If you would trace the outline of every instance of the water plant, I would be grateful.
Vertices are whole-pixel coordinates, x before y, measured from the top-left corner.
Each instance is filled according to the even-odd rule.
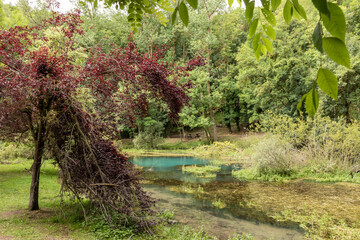
[[[192,165],[194,166],[183,166],[182,168],[182,172],[184,173],[188,173],[193,174],[200,177],[208,178],[212,178],[216,177],[216,175],[215,173],[220,171],[222,167],[218,166],[214,166],[210,165],[202,166]]]
[[[214,199],[216,200],[212,201],[212,205],[216,208],[221,209],[225,208],[227,206],[225,202],[224,204],[223,200],[222,202],[221,199]]]

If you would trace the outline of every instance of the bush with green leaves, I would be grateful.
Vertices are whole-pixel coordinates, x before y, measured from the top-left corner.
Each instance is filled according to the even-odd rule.
[[[332,120],[328,117],[317,116],[312,122],[312,127],[309,133],[309,140],[308,148],[314,160],[327,163],[325,165],[334,165],[339,168],[350,169],[360,167],[360,125],[356,120],[352,123],[347,123],[343,117],[336,120]]]
[[[261,124],[260,131],[267,133],[270,133],[277,136],[282,140],[291,144],[296,148],[301,148],[307,145],[309,141],[309,135],[311,127],[308,121],[298,118],[293,118],[287,115],[276,114],[272,112],[268,112],[268,114],[262,116],[260,123]]]
[[[163,123],[155,120],[150,117],[147,117],[143,119],[139,125],[139,131],[138,135],[134,138],[133,142],[136,148],[141,149],[152,149],[157,148],[158,145],[163,139],[162,135],[164,130],[164,126]]]
[[[324,117],[319,114],[313,119],[309,118],[307,120],[297,119],[293,119],[289,116],[270,114],[261,122],[262,126],[262,131],[275,135],[283,142],[285,142],[296,148],[300,149],[302,153],[306,155],[309,163],[326,167],[321,169],[321,172],[333,172],[340,169],[346,169],[352,171],[360,168],[360,124],[356,121],[349,123],[343,118],[339,118],[334,120],[328,117]]]
[[[24,144],[19,144],[6,142],[2,142],[1,144],[0,142],[0,162],[4,161],[11,161],[19,159],[32,159],[33,157],[33,150],[32,146]]]
[[[259,175],[272,175],[270,174],[285,176],[291,175],[296,169],[296,164],[294,156],[295,151],[291,144],[281,141],[277,137],[272,137],[266,139],[255,146],[255,153],[251,157],[253,163]]]

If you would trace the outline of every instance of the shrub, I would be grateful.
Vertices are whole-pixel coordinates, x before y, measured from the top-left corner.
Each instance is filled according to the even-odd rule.
[[[296,165],[294,158],[294,154],[295,152],[291,144],[281,141],[275,137],[270,138],[266,139],[255,146],[256,151],[251,157],[252,160],[259,175],[274,174],[282,175],[283,176],[287,176],[294,172]]]
[[[311,133],[309,136],[310,142],[308,148],[311,152],[314,159],[321,162],[325,161],[330,164],[345,168],[348,168],[352,166],[356,166],[360,164],[360,127],[358,122],[348,123],[342,118],[340,118],[335,121],[327,117],[318,117],[313,120]]]
[[[360,127],[359,122],[347,123],[344,118],[340,118],[333,120],[328,117],[324,117],[319,114],[313,119],[302,120],[300,119],[293,119],[288,116],[276,115],[271,113],[261,121],[263,131],[275,135],[282,141],[288,143],[294,147],[302,150],[313,163],[317,163],[326,167],[322,170],[334,172],[340,169],[347,169],[351,171],[360,170]]]
[[[17,159],[32,159],[33,157],[33,147],[29,145],[12,143],[4,143],[4,142],[0,144],[0,162],[3,161],[9,161]]]
[[[133,142],[135,146],[135,148],[140,149],[152,149],[157,148],[158,144],[163,140],[162,135],[164,128],[163,123],[156,121],[149,117],[146,117],[141,123],[139,127],[139,134],[134,138]]]
[[[278,115],[271,112],[267,115],[264,115],[260,123],[261,125],[260,131],[270,133],[279,137],[284,141],[289,143],[297,148],[302,148],[308,144],[311,127],[308,121],[301,119],[297,118],[295,119],[290,117],[286,115]]]

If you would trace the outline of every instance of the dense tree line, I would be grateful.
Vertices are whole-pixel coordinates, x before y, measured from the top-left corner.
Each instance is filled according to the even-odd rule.
[[[187,27],[178,19],[174,24],[170,24],[171,12],[165,14],[169,23],[153,14],[143,14],[141,24],[134,38],[140,51],[151,56],[160,46],[167,46],[164,61],[181,65],[200,54],[208,63],[183,79],[184,83],[191,79],[192,87],[188,93],[191,98],[190,103],[183,109],[179,119],[175,122],[166,117],[169,110],[166,106],[153,102],[149,116],[144,119],[138,119],[135,127],[119,125],[119,129],[124,137],[134,136],[146,130],[144,126],[160,124],[165,134],[183,129],[203,128],[209,141],[216,140],[216,125],[226,125],[230,131],[238,131],[260,120],[262,115],[270,111],[286,114],[294,117],[307,115],[306,110],[298,111],[297,106],[301,98],[310,88],[320,66],[333,71],[339,80],[338,100],[334,101],[321,92],[319,113],[335,118],[343,115],[348,121],[359,120],[359,92],[358,88],[360,67],[359,63],[360,4],[359,0],[346,0],[338,2],[345,14],[347,22],[346,42],[351,58],[351,70],[335,64],[321,54],[313,47],[312,32],[318,21],[316,12],[311,10],[311,0],[304,1],[303,6],[308,12],[307,21],[298,16],[287,25],[282,18],[283,11],[277,9],[275,16],[277,24],[274,28],[277,38],[273,43],[273,48],[257,60],[254,54],[252,42],[248,35],[250,25],[246,20],[243,8],[229,8],[227,1],[200,1],[197,10],[189,8],[190,21]],[[85,48],[94,48],[100,43],[109,51],[115,46],[124,47],[132,30],[126,13],[113,9],[105,10],[94,8],[93,4],[78,3],[78,7],[82,10],[85,33],[78,41]],[[25,23],[34,21],[29,10],[24,11],[25,5],[21,4],[16,7],[5,6],[0,14],[4,27],[14,24],[16,18]]]

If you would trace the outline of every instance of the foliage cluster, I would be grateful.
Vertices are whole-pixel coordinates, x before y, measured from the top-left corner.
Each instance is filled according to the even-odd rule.
[[[271,120],[267,119],[262,123],[264,131],[274,134],[284,142],[291,144],[295,148],[308,152],[311,158],[320,163],[326,162],[326,165],[331,166],[335,165],[341,168],[357,167],[359,164],[359,160],[360,153],[359,149],[360,139],[360,134],[359,123],[356,121],[348,124],[344,118],[339,118],[335,120],[318,115],[313,119],[302,120],[298,119],[294,120],[287,116],[269,115]]]
[[[31,160],[33,157],[33,146],[19,143],[20,144],[4,142],[0,142],[0,162],[8,162],[27,159],[25,160]]]
[[[268,136],[257,144],[252,146],[251,145],[250,158],[251,169],[243,169],[238,171],[234,171],[233,175],[239,178],[262,178],[269,179],[284,178],[309,177],[316,176],[333,181],[358,181],[359,163],[360,150],[359,152],[360,132],[358,122],[347,123],[343,117],[336,120],[318,115],[313,119],[302,120],[300,119],[293,119],[288,116],[283,115],[269,114],[262,122],[262,131],[267,132]]]
[[[139,132],[137,136],[135,137],[133,141],[135,148],[140,149],[156,149],[161,142],[162,138],[162,133],[164,129],[163,123],[155,120],[150,117],[145,117],[140,125],[138,124],[139,128]]]

